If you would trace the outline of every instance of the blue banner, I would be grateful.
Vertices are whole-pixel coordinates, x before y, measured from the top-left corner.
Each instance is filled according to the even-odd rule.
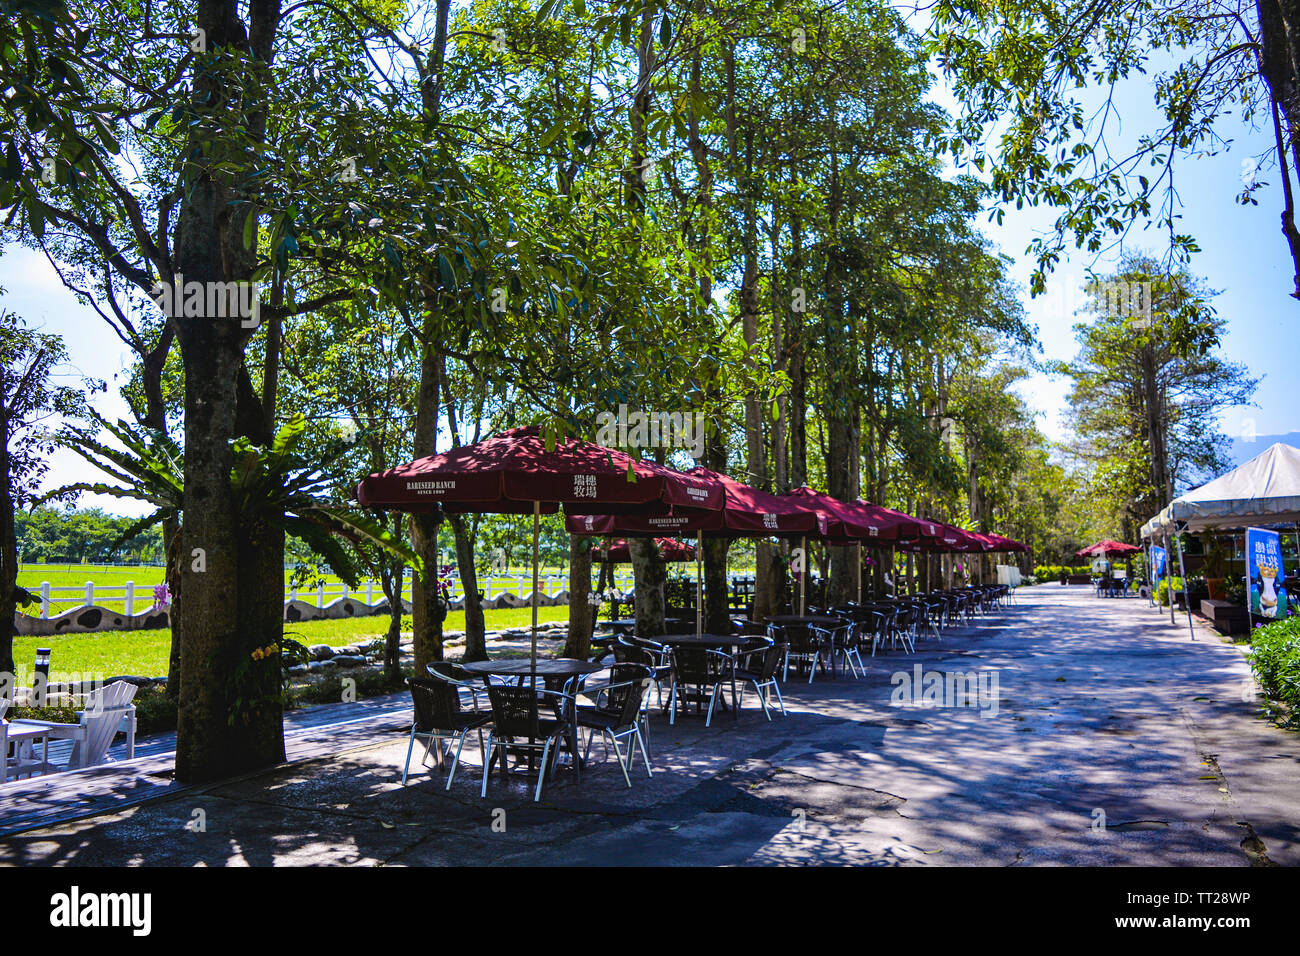
[[[1249,605],[1251,613],[1267,618],[1283,618],[1287,615],[1288,597],[1286,588],[1280,536],[1278,532],[1257,528],[1248,528],[1246,533],[1247,571],[1249,594]]]
[[[1153,545],[1150,549],[1150,556],[1152,568],[1152,594],[1155,594],[1161,579],[1165,574],[1166,570],[1167,556],[1167,552],[1165,548]]]

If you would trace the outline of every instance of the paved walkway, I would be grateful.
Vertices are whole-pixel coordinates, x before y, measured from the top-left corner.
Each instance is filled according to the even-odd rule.
[[[495,775],[481,801],[474,754],[447,793],[441,775],[423,771],[404,789],[399,782],[406,741],[397,734],[323,758],[307,760],[239,781],[181,792],[110,814],[0,838],[0,863],[151,864],[738,864],[742,863],[1190,865],[1300,864],[1300,737],[1256,719],[1243,652],[1204,629],[1190,642],[1185,616],[1175,626],[1144,602],[1094,598],[1089,588],[1048,585],[1021,589],[1016,606],[918,647],[916,656],[891,655],[870,661],[866,679],[786,684],[787,718],[766,722],[750,700],[738,724],[725,713],[708,730],[697,720],[651,723],[655,776],[634,778],[631,791],[597,748],[580,785],[565,770],[539,806],[531,804],[524,779],[506,785]],[[924,690],[954,705],[952,679],[936,690],[934,675],[975,675],[976,706],[924,706]],[[898,701],[918,667],[917,704]]]

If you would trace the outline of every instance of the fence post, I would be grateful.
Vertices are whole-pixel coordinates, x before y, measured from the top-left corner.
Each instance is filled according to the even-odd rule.
[[[42,619],[48,619],[50,608],[50,583],[47,581],[42,582],[40,591],[41,595],[41,615]]]
[[[133,616],[134,612],[134,581],[127,581],[125,585],[124,610],[127,617]]]
[[[323,609],[325,601],[325,594],[324,596],[325,588],[324,583],[323,582],[318,585],[317,598],[318,596],[318,607]]]
[[[93,581],[87,581],[85,584],[85,606],[92,606],[94,599],[94,585]]]
[[[289,597],[288,599],[290,604],[298,599],[297,590],[296,588],[290,588]]]
[[[373,592],[374,584],[373,580],[367,580],[366,585],[366,604],[374,606]]]

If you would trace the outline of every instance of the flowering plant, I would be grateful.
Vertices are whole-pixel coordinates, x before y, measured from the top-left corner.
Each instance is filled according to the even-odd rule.
[[[165,582],[154,586],[153,591],[154,603],[152,608],[156,611],[160,610],[170,603],[171,597],[168,586]]]

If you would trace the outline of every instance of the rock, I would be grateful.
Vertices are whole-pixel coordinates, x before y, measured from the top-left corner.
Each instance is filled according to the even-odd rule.
[[[307,666],[312,673],[319,673],[337,666],[335,660],[331,659],[330,660],[310,661]]]
[[[312,669],[310,663],[294,665],[288,669],[290,674],[296,674],[307,673]]]
[[[316,644],[308,647],[308,651],[313,661],[320,661],[327,660],[333,657],[336,652],[334,648],[327,644]]]
[[[365,665],[368,662],[364,656],[353,654],[339,654],[334,657],[331,662],[340,666],[351,668]]]

